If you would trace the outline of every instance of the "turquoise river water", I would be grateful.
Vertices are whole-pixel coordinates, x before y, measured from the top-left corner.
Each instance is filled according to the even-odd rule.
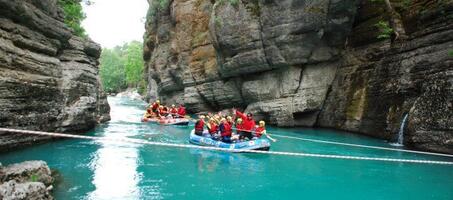
[[[45,160],[51,168],[58,170],[62,177],[53,193],[58,200],[77,199],[97,200],[132,199],[195,199],[199,200],[226,199],[383,199],[453,199],[453,166],[443,165],[402,163],[298,157],[275,155],[239,154],[190,149],[184,149],[125,143],[106,142],[72,139],[64,139],[0,155],[0,162],[6,164],[30,160]],[[189,133],[193,125],[188,127],[172,127],[141,123],[140,119],[145,103],[124,98],[110,98],[112,120],[108,123],[99,126],[87,135],[115,138],[128,137],[163,142],[187,144]],[[418,155],[407,153],[316,143],[278,137],[278,141],[272,144],[271,151],[282,151],[362,156],[453,161],[442,157]],[[268,132],[283,135],[377,146],[391,147],[387,142],[353,134],[329,130],[309,129],[290,129],[268,128]]]

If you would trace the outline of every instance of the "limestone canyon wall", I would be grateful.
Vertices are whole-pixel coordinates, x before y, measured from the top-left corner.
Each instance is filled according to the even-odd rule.
[[[395,138],[404,115],[408,114],[405,143],[425,149],[453,153],[452,82],[452,59],[447,52],[453,48],[452,1],[413,1],[409,8],[401,2],[391,1],[402,16],[409,37],[407,40],[377,39],[379,31],[375,24],[380,21],[388,21],[389,17],[382,2],[350,0],[183,0],[149,0],[150,6],[147,18],[144,52],[148,77],[148,97],[152,99],[158,98],[168,103],[184,103],[191,112],[218,110],[235,107],[254,112],[258,117],[278,126],[307,126],[328,127],[362,133],[391,140]]]
[[[101,50],[100,46],[89,39],[82,38],[75,36],[63,22],[63,12],[57,5],[56,0],[0,0],[0,122],[0,127],[13,127],[22,129],[71,132],[85,131],[94,127],[96,123],[109,120],[109,107],[105,96],[101,89],[98,74],[98,60]],[[12,135],[8,133],[0,133],[0,149],[2,150],[36,141],[45,138],[23,135]]]
[[[347,47],[341,60],[336,77],[332,84],[332,91],[328,96],[318,122],[320,126],[349,130],[389,139],[394,138],[397,134],[405,114],[408,114],[408,122],[405,129],[405,143],[424,149],[453,153],[453,54],[453,5],[453,1],[413,1],[413,6],[400,10],[409,39],[403,42],[378,41],[373,26],[379,20],[385,18],[381,13],[385,13],[383,8],[372,4],[362,3]]]

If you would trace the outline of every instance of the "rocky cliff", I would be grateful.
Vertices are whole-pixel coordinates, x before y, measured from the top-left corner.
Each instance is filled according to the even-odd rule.
[[[109,120],[109,107],[105,96],[101,89],[98,74],[98,60],[101,50],[100,46],[89,39],[77,37],[72,32],[63,22],[63,14],[55,0],[0,0],[0,122],[0,127],[16,127],[22,129],[71,132],[85,131],[94,127],[96,123]],[[31,142],[41,138],[19,135],[12,135],[8,133],[0,133],[0,150]]]
[[[453,153],[452,57],[447,52],[453,48],[452,3],[448,1],[416,0],[408,3],[392,1],[397,11],[401,14],[408,36],[406,40],[376,39],[380,32],[376,25],[379,21],[388,21],[390,16],[386,11],[384,3],[380,1],[332,0],[172,0],[149,0],[150,8],[147,18],[144,53],[148,75],[148,95],[150,99],[159,98],[168,103],[183,103],[193,112],[238,107],[254,112],[257,116],[279,126],[311,126],[328,127],[362,133],[388,139],[395,139],[404,115],[408,114],[405,143],[425,149]]]
[[[4,200],[20,200],[24,199],[31,200],[51,200],[55,199],[50,194],[53,187],[53,184],[55,181],[49,168],[46,162],[42,161],[26,161],[24,162],[10,165],[3,167],[0,162],[0,198]]]

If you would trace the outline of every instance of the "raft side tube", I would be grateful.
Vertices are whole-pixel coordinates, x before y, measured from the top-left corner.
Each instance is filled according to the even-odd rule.
[[[156,118],[142,118],[141,122],[142,121],[143,122],[152,123],[156,123],[160,120]]]
[[[190,121],[189,119],[183,118],[177,118],[175,119],[163,119],[158,121],[159,124],[164,125],[188,125]]]
[[[195,135],[195,131],[194,128],[191,132],[189,140],[190,143],[195,145],[204,146],[209,146],[222,148],[226,149],[237,150],[262,150],[266,151],[270,149],[270,141],[267,139],[259,139],[241,142],[233,143],[227,143],[220,141],[215,140],[209,137]]]

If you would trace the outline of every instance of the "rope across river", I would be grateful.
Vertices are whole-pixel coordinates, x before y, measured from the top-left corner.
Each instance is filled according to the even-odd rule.
[[[400,159],[392,158],[372,157],[352,156],[325,154],[300,153],[296,152],[270,151],[246,150],[241,150],[227,149],[216,147],[199,146],[188,144],[180,144],[159,142],[147,141],[138,139],[124,138],[114,138],[102,137],[88,136],[78,135],[59,133],[54,133],[39,131],[22,130],[18,129],[0,128],[0,132],[38,135],[45,136],[58,137],[71,138],[93,140],[100,141],[123,142],[141,144],[158,146],[179,148],[198,149],[219,151],[230,152],[241,152],[262,154],[277,155],[293,156],[304,157],[325,158],[338,159],[359,160],[378,161],[393,162],[412,163],[429,164],[448,165],[453,165],[453,162],[446,161],[424,160]]]
[[[393,151],[403,152],[410,153],[420,154],[436,156],[450,157],[453,158],[453,155],[449,154],[438,153],[421,151],[402,149],[398,149],[386,147],[373,146],[356,144],[347,143],[330,141],[314,139],[300,137],[288,136],[270,133],[267,133],[274,137],[293,139],[304,141],[314,142],[319,143],[330,144],[346,146],[355,147],[365,148],[382,150]],[[245,130],[233,128],[235,130],[243,131]]]
[[[284,135],[270,134],[275,137],[276,137],[293,139],[306,141],[320,143],[330,144],[347,146],[365,148],[383,150],[394,151],[411,153],[438,156],[449,157],[453,158],[453,155],[447,154],[420,151],[403,149],[399,149],[384,147],[372,146],[355,144],[338,142],[319,140],[315,139],[311,139],[299,137],[285,136]]]

